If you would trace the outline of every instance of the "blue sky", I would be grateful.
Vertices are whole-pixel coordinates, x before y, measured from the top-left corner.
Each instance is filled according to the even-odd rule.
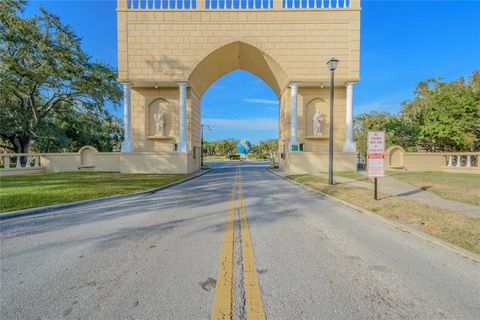
[[[413,89],[419,81],[432,77],[443,77],[446,81],[470,75],[472,71],[480,69],[480,1],[362,1],[361,46],[361,81],[356,85],[354,95],[354,114],[358,114],[373,111],[383,111],[394,112],[400,110],[402,101],[412,98]],[[278,107],[274,93],[263,81],[246,72],[240,70],[223,76],[209,88],[202,100],[202,121],[211,127],[212,131],[205,130],[205,136],[208,141],[228,137],[247,138],[254,142],[277,137]],[[36,13],[40,4],[59,15],[65,23],[69,23],[83,40],[83,48],[95,59],[117,67],[116,20],[116,1],[110,0],[70,1],[50,0],[48,1],[31,1],[27,8],[27,14]],[[118,116],[122,116],[122,108],[111,111]]]

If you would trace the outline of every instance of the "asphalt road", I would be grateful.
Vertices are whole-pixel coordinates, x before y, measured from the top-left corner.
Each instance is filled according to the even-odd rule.
[[[1,319],[209,319],[218,301],[226,297],[215,297],[215,280],[222,282],[226,293],[232,285],[234,319],[241,319],[249,315],[249,305],[257,306],[270,319],[480,319],[480,265],[445,248],[400,230],[374,217],[362,214],[274,176],[261,163],[215,163],[213,172],[180,185],[153,194],[126,200],[116,200],[98,205],[87,205],[53,213],[7,220],[1,223]],[[230,234],[233,238],[234,267],[232,284],[227,279],[218,279],[219,271],[228,264]],[[234,230],[225,227],[230,216],[234,218]],[[246,215],[248,224],[242,224],[242,212]]]

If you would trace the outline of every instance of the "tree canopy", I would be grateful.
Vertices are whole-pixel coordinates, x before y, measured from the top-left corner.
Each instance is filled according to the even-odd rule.
[[[420,82],[414,91],[415,95],[413,99],[403,103],[403,109],[396,114],[374,112],[360,115],[356,117],[354,131],[358,152],[363,155],[366,151],[366,136],[368,130],[385,130],[386,134],[387,145],[400,145],[407,150],[418,151],[480,151],[480,71],[475,71],[467,81],[463,78],[449,82],[443,82],[439,79],[430,79]]]
[[[104,109],[107,104],[116,105],[120,103],[122,92],[116,80],[116,71],[104,63],[95,62],[81,49],[81,42],[70,26],[63,24],[57,16],[40,7],[40,15],[29,17],[22,16],[25,0],[8,0],[0,3],[0,123],[0,138],[4,147],[10,148],[17,152],[28,152],[33,141],[39,151],[57,151],[78,149],[85,142],[91,143],[100,149],[113,149],[121,133],[121,125]],[[103,130],[104,135],[102,139],[94,138]]]
[[[240,140],[233,138],[230,138],[217,141],[203,141],[203,151],[206,156],[224,156],[237,153],[237,145]],[[265,156],[269,156],[273,153],[278,152],[278,139],[272,139],[270,140],[260,141],[256,144],[252,144],[252,148],[250,154],[260,155]]]

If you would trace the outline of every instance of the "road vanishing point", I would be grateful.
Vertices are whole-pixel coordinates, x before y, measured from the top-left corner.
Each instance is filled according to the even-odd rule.
[[[158,192],[133,198],[113,200],[99,204],[89,204],[50,213],[1,221],[1,319],[439,319],[480,320],[480,264],[434,242],[427,241],[373,216],[364,214],[280,178],[267,171],[265,164],[252,162],[224,162],[211,164],[214,170],[206,175]]]

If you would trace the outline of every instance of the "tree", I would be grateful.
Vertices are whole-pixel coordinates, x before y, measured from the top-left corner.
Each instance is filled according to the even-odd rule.
[[[42,138],[41,133],[59,129],[53,127],[57,112],[96,115],[100,120],[105,114],[104,107],[107,102],[117,105],[121,101],[122,93],[116,79],[116,73],[110,66],[95,62],[82,50],[80,40],[68,25],[64,25],[57,16],[41,8],[40,15],[29,18],[21,17],[26,0],[7,0],[0,3],[0,123],[0,139],[10,144],[5,146],[12,148],[16,152],[27,152],[33,140]]]
[[[436,79],[429,79],[418,84],[415,91],[415,99],[404,103],[403,116],[418,127],[417,134],[417,143],[419,148],[428,151],[465,151],[478,150],[480,146],[479,142],[480,136],[480,71],[475,71],[467,82],[464,78],[446,83]]]
[[[355,118],[354,135],[357,142],[358,152],[363,155],[366,151],[367,130],[385,130],[387,146],[399,144],[407,150],[426,151],[475,151],[480,149],[480,71],[475,71],[467,82],[463,78],[449,82],[443,82],[439,79],[430,79],[421,82],[416,86],[414,99],[403,103],[404,107],[402,111],[397,114],[392,114],[381,112],[375,112],[360,115]]]
[[[97,150],[106,152],[111,151],[120,151],[121,143],[123,140],[123,131],[121,122],[107,112],[100,116],[95,113],[83,112],[67,113],[57,112],[54,116],[49,118],[39,130],[39,135],[41,138],[34,141],[30,148],[38,152],[75,152],[85,145],[94,146]]]
[[[391,145],[400,145],[407,149],[412,149],[415,145],[415,127],[408,124],[401,115],[394,115],[384,112],[372,112],[367,114],[363,114],[356,117],[354,121],[354,136],[357,146],[357,152],[362,155],[366,155],[367,145],[367,133],[371,130],[380,130],[385,131],[386,137],[386,143],[387,147]]]

